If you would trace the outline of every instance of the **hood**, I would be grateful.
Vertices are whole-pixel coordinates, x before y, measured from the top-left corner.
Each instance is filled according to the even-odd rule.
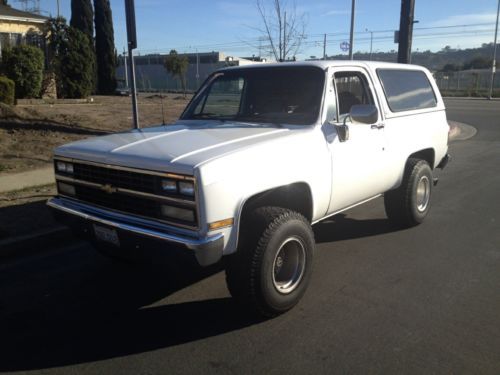
[[[172,125],[148,128],[113,134],[70,143],[57,148],[55,154],[59,156],[102,163],[178,173],[192,174],[195,167],[207,161],[249,146],[258,143],[285,136],[290,133],[290,129],[278,127],[271,125],[259,125],[240,123],[233,123],[213,121],[201,123],[182,122]]]

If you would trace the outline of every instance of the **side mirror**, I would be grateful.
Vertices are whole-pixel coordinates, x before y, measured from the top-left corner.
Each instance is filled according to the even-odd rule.
[[[362,104],[360,105],[353,105],[350,110],[350,115],[352,122],[364,124],[375,124],[378,120],[378,110],[376,106],[371,104]]]

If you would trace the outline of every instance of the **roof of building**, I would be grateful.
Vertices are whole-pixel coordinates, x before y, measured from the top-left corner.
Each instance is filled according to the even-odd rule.
[[[44,16],[34,13],[19,10],[7,5],[0,5],[0,19],[5,19],[23,21],[32,21],[45,22],[48,18]]]

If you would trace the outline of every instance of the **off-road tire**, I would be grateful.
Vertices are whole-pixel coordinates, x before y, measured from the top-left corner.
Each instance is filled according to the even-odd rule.
[[[236,300],[253,311],[265,317],[273,317],[289,310],[297,304],[306,290],[312,271],[314,247],[314,236],[309,222],[299,213],[282,208],[272,207],[263,207],[257,209],[242,220],[238,251],[226,259],[226,280],[229,291]]]
[[[396,189],[389,191],[384,194],[384,204],[386,213],[389,219],[396,225],[400,227],[411,227],[422,223],[429,211],[433,184],[432,171],[429,165],[425,160],[410,158],[407,162],[401,186]]]

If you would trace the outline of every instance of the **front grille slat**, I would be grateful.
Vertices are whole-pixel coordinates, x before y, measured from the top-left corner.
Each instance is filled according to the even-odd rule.
[[[161,176],[157,175],[112,168],[92,164],[80,163],[72,160],[74,171],[71,177],[76,180],[102,185],[110,185],[115,188],[120,188],[138,192],[173,198],[174,202],[179,199],[178,203],[173,204],[180,207],[186,207],[184,201],[194,201],[194,198],[187,197],[176,194],[160,194]],[[128,195],[117,192],[110,194],[97,187],[75,184],[75,198],[81,201],[129,214],[166,221],[174,224],[195,229],[198,226],[196,210],[195,211],[195,222],[185,222],[180,220],[170,219],[166,220],[161,214],[161,203],[153,198],[143,197],[132,197]]]
[[[148,193],[156,193],[159,185],[159,176],[150,175],[112,169],[90,165],[74,163],[74,178],[95,183],[104,184],[110,184],[114,186]]]

